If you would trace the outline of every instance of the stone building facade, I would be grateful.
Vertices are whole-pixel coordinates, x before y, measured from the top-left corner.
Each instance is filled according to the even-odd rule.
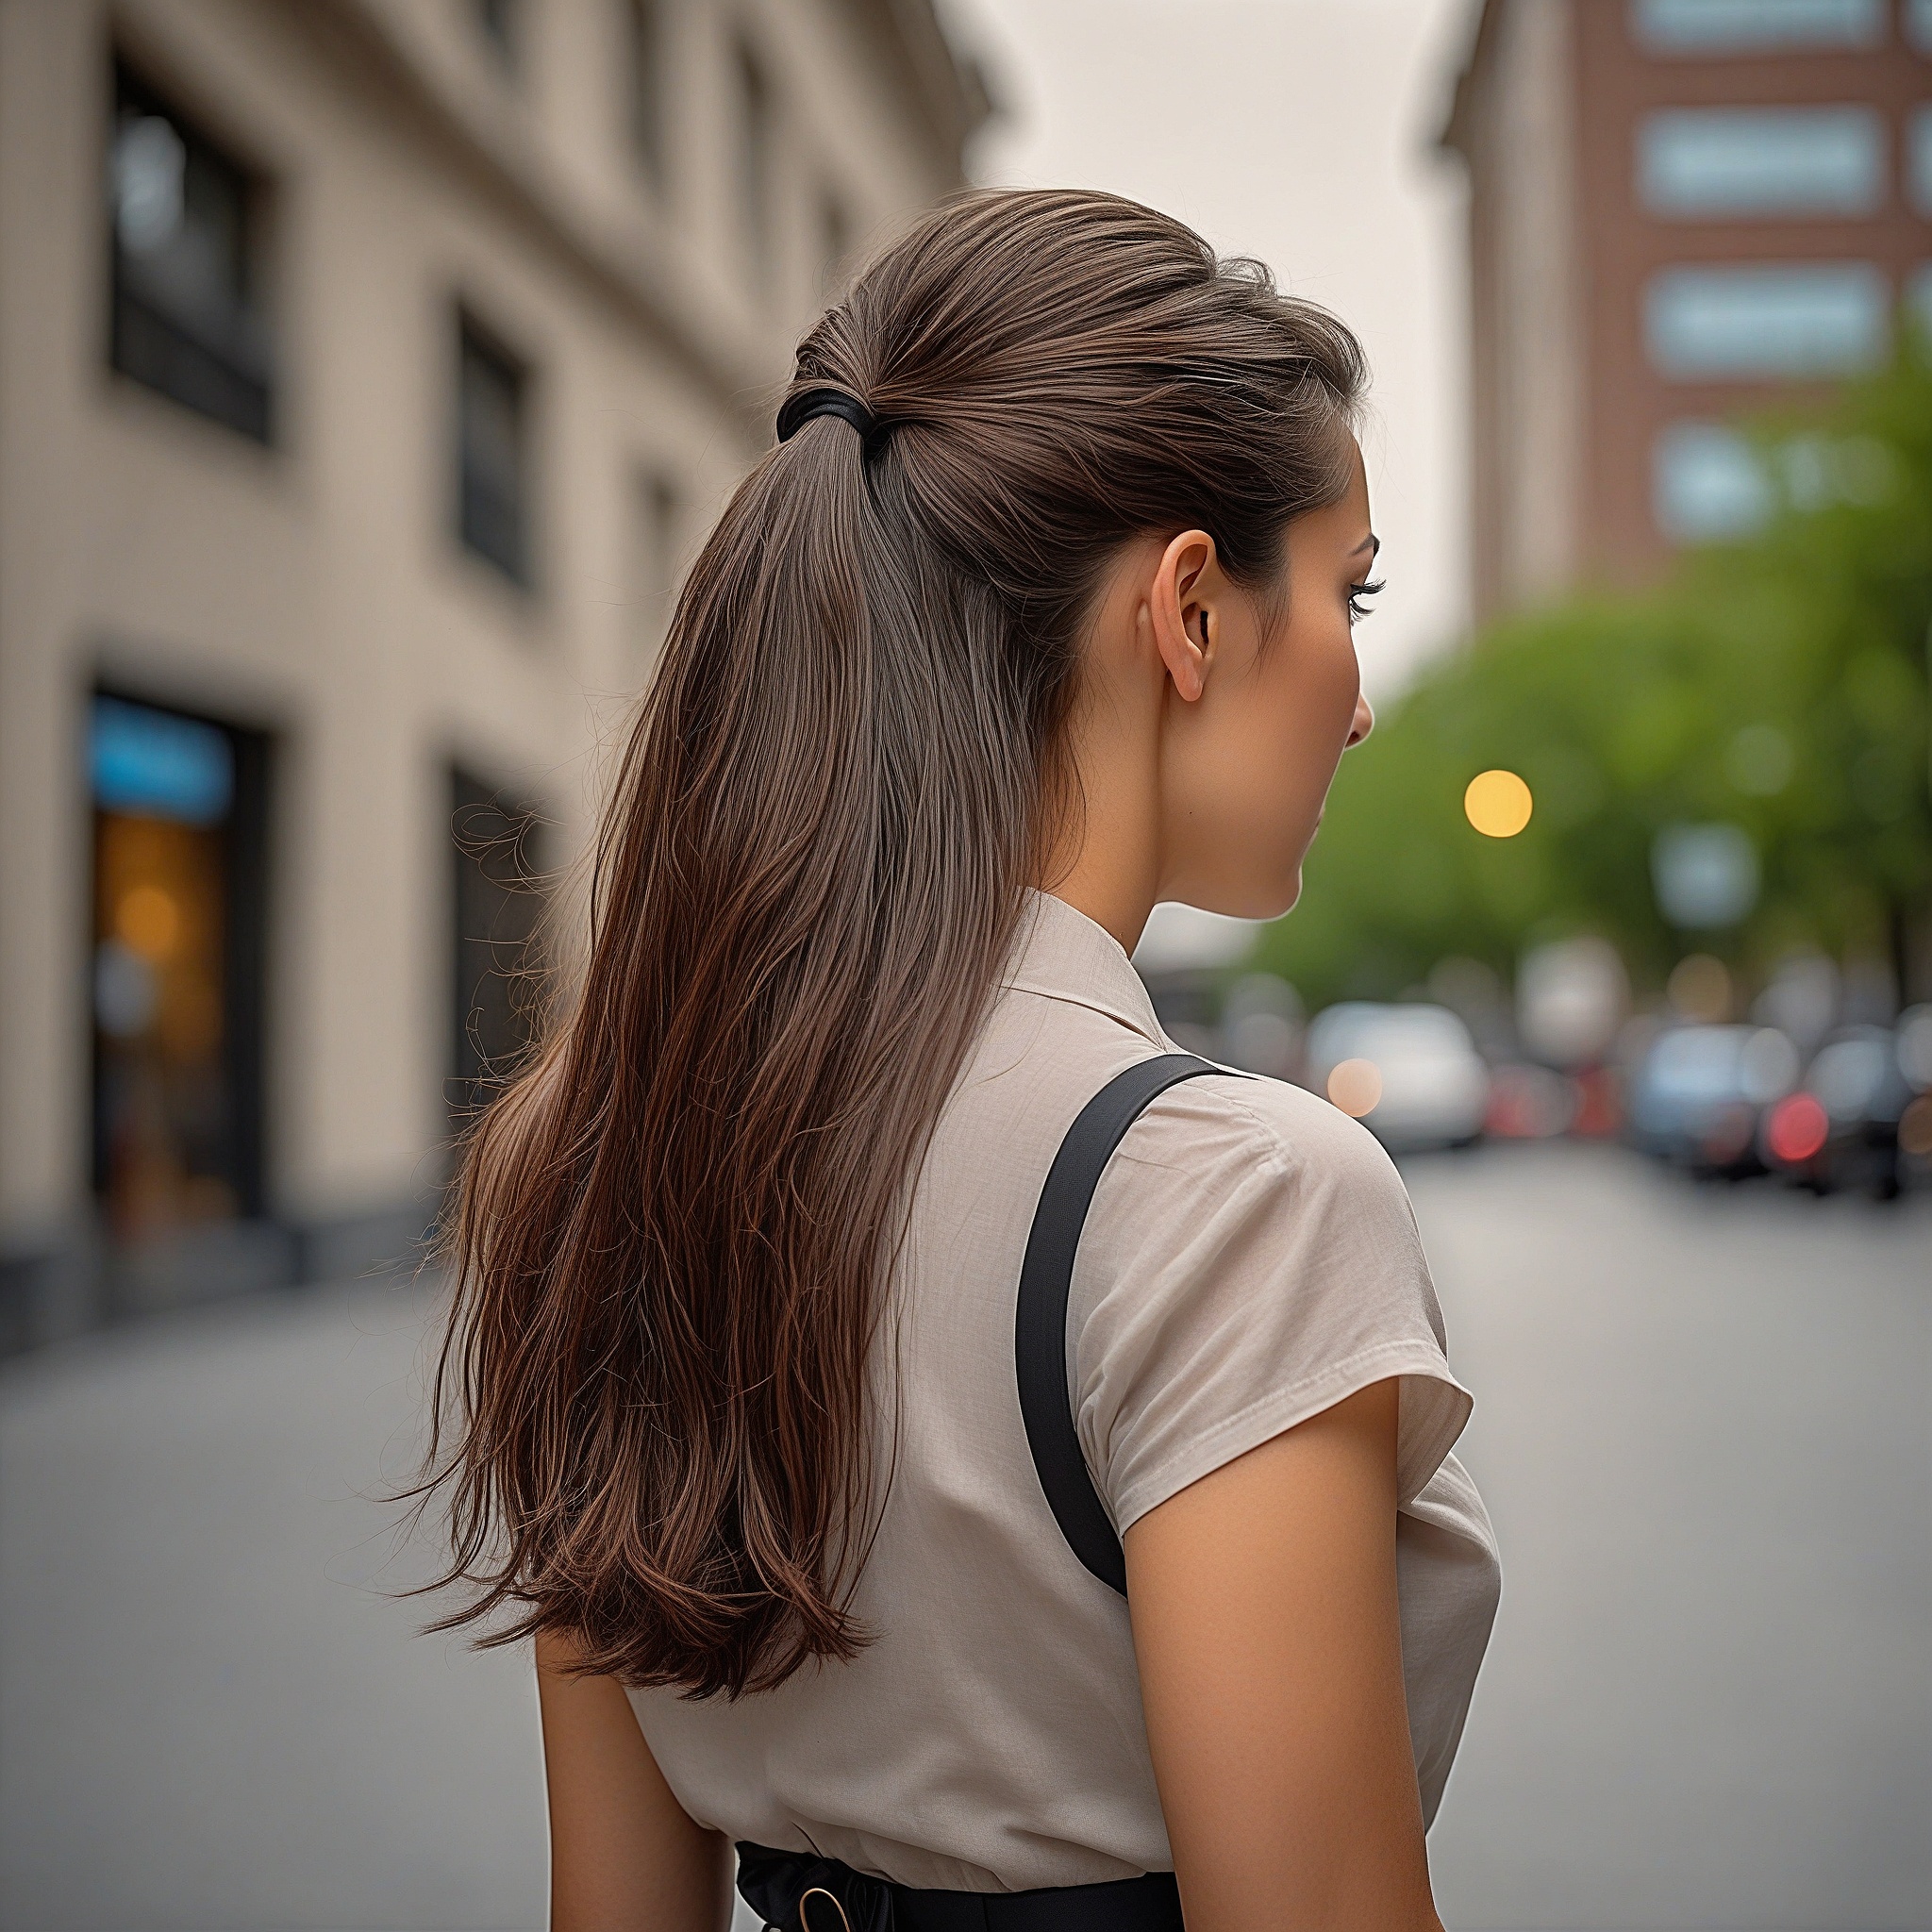
[[[339,1276],[407,1252],[433,1211],[454,1126],[484,1064],[515,1045],[521,1012],[505,969],[538,903],[527,884],[579,854],[614,740],[649,671],[681,558],[761,446],[793,343],[852,253],[955,186],[985,94],[919,0],[0,0],[0,1341],[17,1344],[115,1313],[249,1284]]]
[[[1738,419],[1858,371],[1883,355],[1903,313],[1932,317],[1932,0],[1483,0],[1442,142],[1465,158],[1470,179],[1474,601],[1479,620],[1589,582],[1631,585],[1654,575],[1678,543],[1740,533],[1765,511],[1766,485]]]

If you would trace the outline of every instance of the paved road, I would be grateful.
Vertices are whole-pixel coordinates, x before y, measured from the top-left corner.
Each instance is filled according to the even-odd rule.
[[[1932,1909],[1932,1198],[1891,1211],[1857,1200],[1818,1201],[1764,1188],[1692,1190],[1606,1151],[1563,1149],[1420,1164],[1408,1177],[1450,1324],[1452,1357],[1478,1403],[1461,1450],[1484,1490],[1505,1550],[1505,1605],[1431,1848],[1445,1920],[1462,1927],[1925,1927]]]
[[[1409,1178],[1443,1291],[1456,1363],[1480,1398],[1464,1453],[1486,1490],[1507,1550],[1506,1607],[1432,1848],[1444,1918],[1456,1928],[1915,1927],[1932,1924],[1932,1560],[1927,1384],[1932,1359],[1932,1199],[1891,1211],[1752,1190],[1693,1192],[1608,1152],[1558,1148],[1418,1162]],[[541,1924],[541,1785],[526,1666],[408,1635],[416,1612],[385,1593],[412,1574],[391,1555],[375,1490],[409,1467],[426,1302],[417,1292],[362,1287],[180,1317],[14,1365],[0,1374],[0,1926],[23,1928],[481,1928]]]

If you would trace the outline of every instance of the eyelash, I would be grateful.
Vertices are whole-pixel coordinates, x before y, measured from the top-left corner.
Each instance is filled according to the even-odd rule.
[[[1374,596],[1385,589],[1384,580],[1377,579],[1350,585],[1349,610],[1351,623],[1358,622],[1373,612],[1363,600]]]

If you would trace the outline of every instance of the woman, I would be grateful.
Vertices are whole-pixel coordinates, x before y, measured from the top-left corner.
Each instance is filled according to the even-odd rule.
[[[1346,328],[1161,215],[1097,193],[969,197],[891,246],[804,339],[774,447],[740,489],[691,573],[605,827],[582,988],[471,1144],[457,1231],[455,1564],[497,1642],[534,1635],[551,1806],[554,1926],[699,1931],[729,1922],[731,1873],[772,1925],[1031,1928],[1435,1927],[1423,1840],[1457,1742],[1496,1598],[1494,1548],[1480,1503],[1448,1452],[1467,1417],[1402,1185],[1366,1132],[1304,1091],[1175,1059],[1127,958],[1157,900],[1263,918],[1289,908],[1339,756],[1371,728],[1351,639],[1375,549],[1352,421],[1365,369]]]

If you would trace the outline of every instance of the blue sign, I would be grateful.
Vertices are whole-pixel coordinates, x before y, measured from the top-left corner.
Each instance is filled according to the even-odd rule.
[[[92,701],[90,730],[90,767],[93,802],[104,809],[205,825],[219,823],[227,813],[233,794],[233,753],[227,735],[214,725],[111,697],[99,696]]]

